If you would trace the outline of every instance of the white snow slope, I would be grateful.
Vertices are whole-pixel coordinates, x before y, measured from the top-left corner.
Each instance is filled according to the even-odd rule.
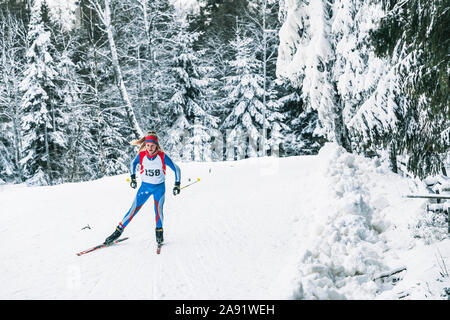
[[[155,254],[154,215],[152,198],[148,201],[122,234],[130,240],[78,257],[76,253],[100,243],[112,232],[130,206],[136,193],[126,182],[127,175],[105,178],[92,182],[68,184],[48,187],[4,186],[0,188],[0,258],[0,299],[299,299],[447,299],[446,288],[450,288],[449,274],[450,241],[446,232],[445,219],[432,218],[436,225],[425,223],[431,214],[425,211],[425,200],[401,198],[405,194],[423,191],[418,183],[391,173],[382,163],[350,154],[333,144],[327,144],[317,156],[248,159],[234,162],[208,163],[179,163],[182,170],[182,185],[200,177],[201,181],[185,189],[176,197],[172,195],[173,173],[168,169],[164,227],[165,244],[160,255]],[[373,279],[405,266],[405,271],[377,280]]]

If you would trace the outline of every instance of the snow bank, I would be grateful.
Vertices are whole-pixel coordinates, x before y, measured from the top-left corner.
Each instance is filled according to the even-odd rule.
[[[299,273],[297,280],[298,284],[291,297],[295,299],[373,299],[385,292],[384,298],[399,298],[398,294],[387,294],[393,287],[392,278],[380,276],[407,268],[410,262],[414,267],[414,260],[400,259],[398,254],[408,252],[414,248],[419,240],[413,238],[417,227],[417,222],[424,211],[424,201],[414,201],[403,199],[402,195],[418,189],[421,185],[415,185],[412,181],[393,174],[387,167],[378,161],[347,153],[344,149],[333,144],[327,144],[321,149],[319,156],[323,190],[319,190],[320,196],[316,205],[310,213],[311,219],[307,224],[299,222],[300,234],[309,234],[303,248],[297,268]],[[449,246],[446,242],[444,256],[449,256]],[[437,296],[444,291],[443,287],[436,292]],[[403,274],[409,271],[397,272]],[[422,259],[429,259],[422,255]]]

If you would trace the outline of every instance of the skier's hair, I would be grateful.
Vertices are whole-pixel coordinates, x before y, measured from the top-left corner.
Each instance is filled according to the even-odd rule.
[[[158,135],[156,131],[148,131],[145,136],[141,137],[140,139],[131,141],[130,144],[133,145],[140,146],[139,148],[139,152],[143,151],[145,148],[146,143],[145,141],[147,136],[155,136],[159,139]],[[158,141],[157,150],[162,152],[163,150],[159,143]]]

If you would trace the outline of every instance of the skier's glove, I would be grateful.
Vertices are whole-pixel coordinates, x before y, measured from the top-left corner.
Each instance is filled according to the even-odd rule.
[[[130,185],[134,190],[137,186],[136,177],[134,173],[132,176],[131,174],[131,180]]]
[[[180,182],[175,182],[175,185],[173,189],[173,193],[175,196],[180,193]]]

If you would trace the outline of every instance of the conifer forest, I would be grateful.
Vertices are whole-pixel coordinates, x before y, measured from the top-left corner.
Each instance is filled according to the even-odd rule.
[[[316,154],[326,142],[335,142],[349,152],[387,160],[394,172],[421,178],[437,174],[447,175],[450,168],[450,109],[449,104],[450,0],[151,0],[0,0],[0,184],[54,185],[63,183],[87,181],[128,172],[129,163],[138,150],[129,143],[152,130],[157,131],[163,148],[175,161],[226,161],[265,156],[285,157]]]

